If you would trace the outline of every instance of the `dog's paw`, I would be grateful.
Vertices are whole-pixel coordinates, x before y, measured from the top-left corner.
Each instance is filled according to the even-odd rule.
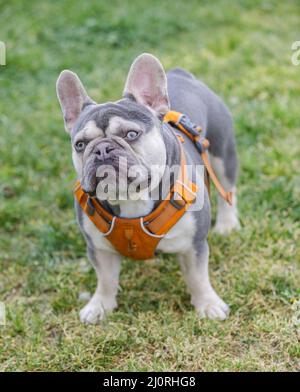
[[[214,232],[221,235],[226,235],[230,234],[233,230],[239,230],[240,228],[240,224],[238,219],[237,216],[233,215],[233,216],[229,218],[226,220],[217,220],[215,227],[213,228],[213,232]]]
[[[106,314],[105,310],[102,305],[101,302],[96,303],[96,302],[91,300],[88,304],[83,307],[80,312],[80,321],[86,324],[96,324],[98,323],[105,318]]]
[[[200,318],[207,318],[215,320],[225,320],[228,316],[230,311],[229,306],[214,292],[210,294],[203,296],[200,301],[197,302],[197,305],[194,306]]]

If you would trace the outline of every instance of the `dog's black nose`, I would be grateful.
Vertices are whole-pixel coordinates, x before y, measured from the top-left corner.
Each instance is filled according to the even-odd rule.
[[[115,147],[110,144],[112,143],[106,142],[102,142],[95,147],[95,151],[94,152],[96,155],[98,160],[103,161],[105,161],[108,157],[109,159],[110,154],[114,149],[115,151]]]

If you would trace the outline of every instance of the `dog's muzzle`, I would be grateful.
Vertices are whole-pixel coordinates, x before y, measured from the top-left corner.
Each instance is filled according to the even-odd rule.
[[[112,181],[116,181],[116,188],[119,188],[120,184],[119,179],[127,177],[129,183],[134,179],[128,177],[129,168],[134,165],[140,165],[137,159],[131,151],[115,141],[109,138],[105,138],[92,145],[84,155],[83,170],[82,187],[85,193],[86,193],[93,197],[96,195],[96,189],[99,182],[105,178],[110,182],[110,173],[115,173],[111,177]]]

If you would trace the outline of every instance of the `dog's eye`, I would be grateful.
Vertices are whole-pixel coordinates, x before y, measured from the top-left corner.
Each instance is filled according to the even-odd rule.
[[[81,152],[85,149],[85,145],[86,145],[84,141],[79,141],[75,143],[75,148],[77,152]]]
[[[139,134],[139,132],[134,130],[131,130],[127,132],[126,137],[129,140],[133,140],[137,138]]]

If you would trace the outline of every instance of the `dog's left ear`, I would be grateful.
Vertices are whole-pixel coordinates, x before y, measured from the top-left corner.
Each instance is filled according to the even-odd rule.
[[[167,89],[167,80],[165,72],[162,65],[157,58],[150,54],[144,53],[136,58],[131,67],[127,79],[124,91],[124,96],[131,95],[140,103],[148,106],[154,110],[159,115],[163,115],[168,111],[170,107]]]

